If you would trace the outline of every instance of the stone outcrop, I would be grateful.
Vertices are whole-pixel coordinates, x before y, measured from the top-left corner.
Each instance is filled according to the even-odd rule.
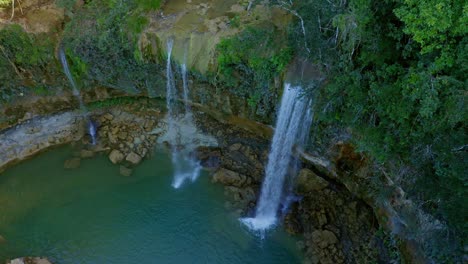
[[[247,177],[246,176],[233,171],[222,168],[219,169],[219,170],[214,173],[212,177],[214,183],[215,182],[220,183],[227,186],[241,187],[245,185],[250,185],[251,183],[251,179]]]
[[[65,17],[65,10],[57,6],[55,1],[33,0],[21,0],[20,2],[16,3],[13,18],[11,7],[3,9],[0,8],[0,29],[6,25],[12,23],[20,24],[27,32],[36,33],[48,33],[60,30]]]
[[[296,181],[296,188],[298,193],[301,194],[305,194],[309,192],[315,191],[319,191],[327,187],[329,184],[327,181],[317,175],[312,171],[308,169],[302,169],[299,173],[299,174]]]
[[[35,118],[3,132],[0,141],[0,171],[8,165],[38,153],[42,150],[51,146],[68,143],[79,139],[85,135],[85,122],[81,114],[77,112],[67,112],[49,116]]]
[[[178,2],[168,1],[161,7],[161,11],[156,15],[149,16],[150,24],[142,34],[139,42],[142,50],[149,48],[154,55],[161,57],[162,54],[166,54],[166,42],[170,39],[174,39],[173,58],[181,64],[186,61],[188,67],[204,73],[214,64],[216,64],[215,51],[216,46],[222,39],[236,34],[246,27],[254,25],[259,26],[265,23],[271,23],[279,28],[285,28],[292,17],[285,10],[265,4],[252,5],[250,10],[248,2],[207,0],[202,3],[198,1],[188,1]],[[188,55],[184,60],[186,49]]]

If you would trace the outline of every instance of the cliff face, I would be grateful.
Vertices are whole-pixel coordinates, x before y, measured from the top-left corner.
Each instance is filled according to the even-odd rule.
[[[155,75],[155,81],[143,88],[134,83],[124,86],[105,87],[107,83],[95,78],[83,88],[82,96],[87,103],[129,96],[130,89],[133,96],[153,97],[164,99],[166,89],[164,71],[168,39],[174,40],[173,60],[180,64],[186,63],[193,72],[190,85],[192,105],[202,112],[214,117],[217,122],[209,123],[207,117],[198,119],[207,132],[217,136],[221,144],[219,149],[208,149],[200,154],[211,167],[210,160],[221,160],[213,179],[226,185],[226,193],[234,198],[233,204],[245,213],[254,208],[262,177],[271,130],[266,125],[255,122],[272,123],[277,97],[265,102],[271,109],[260,115],[252,114],[252,107],[247,97],[218,86],[209,78],[219,75],[217,46],[223,39],[236,36],[249,27],[256,28],[271,27],[285,35],[292,16],[282,9],[264,4],[250,5],[245,1],[225,1],[173,0],[163,4],[159,10],[144,14],[148,21],[137,41],[139,51],[151,59],[134,64],[139,66],[154,63],[159,72],[143,72],[144,75]],[[346,262],[352,259],[359,259],[361,263],[388,259],[389,254],[382,246],[384,237],[375,237],[380,230],[401,231],[400,239],[404,242],[399,250],[408,252],[406,258],[412,263],[423,263],[418,244],[406,239],[406,228],[399,217],[399,213],[411,205],[404,198],[404,192],[396,186],[391,186],[394,199],[383,205],[376,202],[376,196],[369,195],[372,190],[367,180],[371,177],[373,169],[364,157],[354,151],[351,146],[339,144],[336,149],[330,148],[331,155],[318,158],[305,155],[304,164],[309,168],[301,173],[296,192],[304,197],[302,201],[293,204],[292,212],[284,219],[289,232],[306,234],[303,249],[314,263]],[[0,132],[25,147],[18,147],[16,143],[0,141],[0,147],[7,150],[0,156],[0,165],[30,156],[50,146],[80,139],[85,133],[85,123],[75,114],[66,112],[52,117],[43,116],[76,108],[78,103],[67,88],[57,60],[52,59],[51,68],[55,67],[56,71],[47,76],[37,75],[21,67],[17,67],[22,83],[36,87],[41,84],[52,88],[47,96],[39,94],[22,94],[14,102],[4,103],[0,106],[0,129],[11,129]],[[7,8],[0,12],[0,29],[8,24],[17,23],[30,34],[45,34],[56,40],[50,44],[57,46],[66,20],[65,10],[56,6],[54,1],[22,0],[22,14],[20,8],[16,6],[14,18],[10,21],[11,10]],[[319,80],[321,75],[318,68],[296,59],[290,66],[286,77],[288,81],[297,82]],[[275,86],[271,87],[270,93],[278,96],[285,70],[282,75],[275,77]],[[106,131],[101,132],[106,137],[112,129],[110,124]],[[93,71],[92,66],[89,62],[83,69]],[[238,79],[243,79],[241,75],[234,73]],[[239,128],[248,132],[239,134]]]
[[[291,16],[281,9],[262,4],[254,5],[249,10],[249,5],[244,1],[231,0],[227,1],[193,1],[177,0],[168,2],[162,6],[160,11],[149,16],[150,21],[148,26],[142,34],[139,43],[142,48],[149,46],[153,55],[167,54],[167,48],[166,44],[169,39],[174,39],[173,57],[175,61],[181,64],[186,63],[188,68],[203,73],[216,70],[216,46],[222,39],[233,36],[248,27],[261,27],[265,24],[271,24],[284,31],[291,20]]]
[[[40,33],[56,33],[61,30],[65,17],[65,9],[57,6],[56,1],[52,0],[24,0],[20,1],[15,1],[15,7],[13,12],[11,2],[7,5],[2,8],[0,5],[0,30],[9,24],[19,24],[28,32],[37,34]]]

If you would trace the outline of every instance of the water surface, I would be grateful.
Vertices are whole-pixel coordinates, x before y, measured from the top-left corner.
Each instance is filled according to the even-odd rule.
[[[238,222],[237,217],[224,208],[223,187],[211,184],[205,172],[195,183],[176,189],[171,187],[173,168],[168,154],[159,152],[138,166],[131,177],[119,176],[119,167],[111,164],[105,156],[99,156],[92,159],[82,160],[80,168],[72,170],[63,169],[63,162],[72,156],[72,149],[67,147],[53,150],[23,163],[0,174],[0,233],[8,241],[0,245],[0,263],[9,258],[24,256],[46,256],[55,263],[239,263],[299,263],[302,259],[295,246],[295,240],[279,229],[269,234],[263,241],[250,233]]]

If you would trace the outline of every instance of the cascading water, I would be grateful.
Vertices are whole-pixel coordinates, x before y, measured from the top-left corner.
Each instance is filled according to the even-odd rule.
[[[171,58],[173,45],[173,41],[171,38],[167,43],[167,47],[168,53],[166,77],[167,77],[167,98],[166,98],[168,113],[168,128],[169,142],[172,148],[172,160],[174,167],[174,179],[172,185],[175,188],[179,188],[185,180],[195,181],[198,177],[200,173],[201,167],[198,161],[192,156],[196,146],[191,140],[182,140],[182,138],[196,134],[197,129],[194,123],[192,113],[188,104],[189,97],[188,78],[185,62],[181,67],[181,71],[183,83],[183,98],[185,110],[181,115],[177,108],[177,91],[171,64]]]
[[[285,87],[279,111],[279,115],[277,121],[267,165],[264,181],[262,186],[261,195],[253,218],[244,218],[240,220],[251,229],[256,230],[263,231],[275,225],[277,221],[277,213],[280,205],[285,179],[292,161],[293,147],[296,144],[303,144],[307,136],[309,129],[304,125],[310,124],[311,114],[309,111],[310,102],[301,97],[301,87],[292,87],[287,83]]]
[[[73,94],[78,100],[80,105],[80,109],[83,111],[85,116],[88,121],[88,132],[91,137],[92,143],[94,146],[97,142],[97,129],[95,124],[91,119],[88,114],[87,108],[85,106],[75,82],[69,68],[65,53],[62,47],[60,47],[59,52],[59,56],[64,72],[68,79],[71,85],[73,90]]]

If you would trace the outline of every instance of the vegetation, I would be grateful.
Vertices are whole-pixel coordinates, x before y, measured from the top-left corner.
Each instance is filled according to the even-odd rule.
[[[11,6],[12,2],[12,0],[0,0],[0,8],[2,8],[6,7]]]
[[[19,25],[10,25],[0,30],[0,67],[3,71],[0,71],[0,102],[9,101],[18,96],[22,95],[26,95],[30,92],[43,93],[52,87],[47,77],[55,71],[54,62],[54,54],[52,40],[42,35],[34,35],[26,33]]]
[[[161,66],[151,63],[143,63],[143,57],[138,46],[138,37],[148,22],[144,14],[159,7],[161,1],[145,0],[119,1],[110,0],[104,1],[91,1],[75,14],[72,21],[66,26],[63,43],[71,65],[71,71],[84,83],[83,87],[97,83],[101,85],[123,89],[130,93],[137,93],[146,89],[150,90],[152,83],[157,82],[157,72],[162,73]],[[146,74],[153,71],[154,75]]]
[[[275,93],[272,89],[272,83],[274,78],[279,76],[283,71],[292,58],[292,49],[286,46],[281,37],[277,37],[282,34],[271,25],[266,25],[262,27],[249,27],[234,37],[222,40],[217,46],[218,56],[218,84],[228,89],[233,93],[246,98],[251,106],[255,108],[259,104],[265,107],[271,104],[272,99],[275,100]]]
[[[304,44],[304,34],[298,25],[292,29],[291,39],[297,53],[308,54],[310,60],[320,63],[328,78],[317,99],[317,119],[321,127],[341,126],[351,129],[355,143],[361,151],[365,152],[377,162],[381,167],[418,200],[426,211],[446,222],[465,239],[467,234],[468,210],[466,201],[468,180],[466,175],[467,141],[467,109],[465,105],[467,81],[468,39],[467,14],[468,6],[465,1],[457,0],[397,0],[375,1],[370,0],[326,1],[316,0],[297,4],[292,6],[305,21],[306,43],[312,52],[307,53]],[[440,248],[434,257],[446,261],[442,256],[444,249]],[[406,173],[399,173],[404,166],[409,167]]]

